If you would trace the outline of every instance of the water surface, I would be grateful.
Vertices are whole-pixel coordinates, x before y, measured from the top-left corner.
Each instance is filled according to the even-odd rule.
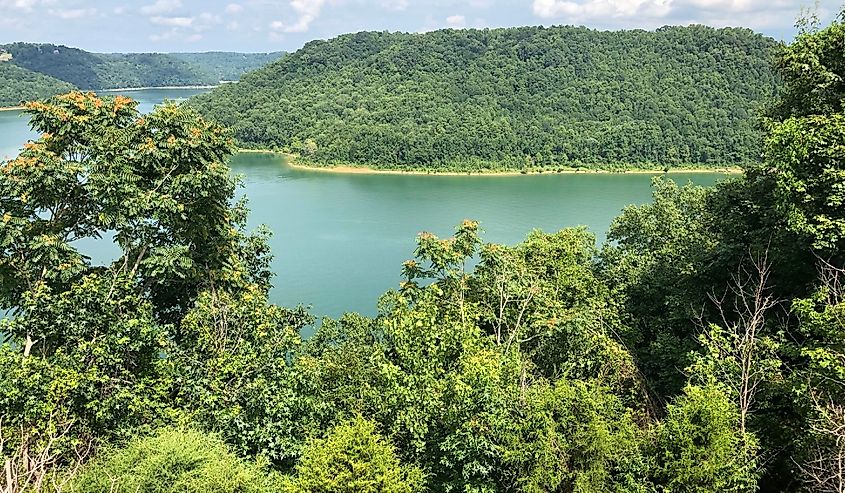
[[[413,254],[416,234],[424,230],[446,237],[465,217],[481,221],[484,240],[514,245],[535,228],[550,232],[566,227],[585,225],[601,242],[613,218],[627,205],[649,202],[651,174],[554,174],[515,176],[446,176],[338,174],[289,168],[281,156],[254,153],[234,155],[230,164],[234,172],[242,175],[251,210],[250,225],[266,224],[273,230],[272,249],[275,256],[273,270],[277,275],[271,301],[287,306],[312,305],[314,314],[336,316],[348,310],[373,315],[378,298],[385,290],[399,286],[401,263]],[[15,155],[24,142],[33,136],[20,112],[0,112],[0,158]],[[140,109],[145,112],[164,99],[181,100],[203,90],[146,90],[123,93],[140,101]],[[117,251],[113,244],[103,241],[83,244],[95,261],[106,261]],[[672,174],[676,181],[710,184],[725,176],[715,173]]]
[[[416,235],[423,230],[447,237],[465,217],[480,221],[485,241],[509,244],[519,243],[533,228],[551,232],[570,226],[585,226],[602,241],[613,218],[628,204],[649,202],[651,174],[553,174],[518,176],[452,176],[337,174],[289,168],[280,156],[250,153],[236,155],[230,163],[233,171],[243,175],[251,210],[251,225],[266,224],[276,233],[272,241],[276,279],[273,300],[285,305],[313,303],[316,313],[334,315],[351,310],[374,314],[378,295],[399,285],[402,262],[412,256]],[[714,173],[672,174],[676,181],[710,184],[725,176]]]

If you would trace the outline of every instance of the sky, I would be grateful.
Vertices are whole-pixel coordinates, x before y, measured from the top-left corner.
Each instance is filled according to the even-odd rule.
[[[788,42],[795,34],[794,22],[804,8],[815,8],[822,23],[831,20],[842,8],[843,0],[430,0],[144,0],[131,2],[118,0],[0,0],[0,44],[17,41],[56,43],[97,52],[162,52],[229,51],[253,52],[294,51],[310,40],[331,38],[340,34],[365,30],[419,32],[445,28],[485,28],[533,25],[582,25],[598,29],[652,29],[665,25],[705,24],[716,27],[742,26]]]

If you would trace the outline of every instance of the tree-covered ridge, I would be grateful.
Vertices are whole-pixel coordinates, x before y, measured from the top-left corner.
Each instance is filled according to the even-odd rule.
[[[774,93],[777,79],[771,68],[776,42],[745,29],[716,29],[694,26],[662,28],[654,32],[640,31],[605,32],[575,27],[449,30],[418,34],[364,32],[313,43],[273,64],[244,77],[237,85],[223,87],[195,99],[194,107],[232,128],[241,146],[287,149],[316,164],[354,164],[390,168],[462,169],[632,165],[636,166],[731,165],[759,160],[761,135],[756,122],[757,107]]]
[[[278,58],[282,54],[276,53],[263,54],[215,53],[171,54],[153,53],[108,54],[92,53],[70,47],[48,44],[14,43],[0,47],[13,57],[8,63],[67,82],[78,88],[95,90],[134,87],[150,87],[204,85],[214,85],[223,80],[237,80],[242,74],[255,69]]]
[[[242,75],[262,67],[283,57],[284,52],[256,53],[214,52],[203,52],[201,53],[172,53],[168,55],[188,63],[206,73],[211,75],[218,81],[238,81]]]
[[[76,48],[46,44],[14,43],[3,47],[14,57],[11,62],[19,66],[68,82],[81,89],[105,89],[129,87],[212,84],[218,82],[187,63],[162,54],[122,54],[116,55],[91,53]]]
[[[44,99],[60,93],[68,92],[74,89],[73,85],[51,77],[19,67],[9,62],[0,62],[0,107],[18,106],[25,101]]]

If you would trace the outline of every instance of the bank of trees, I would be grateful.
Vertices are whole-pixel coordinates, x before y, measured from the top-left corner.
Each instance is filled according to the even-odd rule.
[[[200,111],[232,128],[242,146],[285,149],[316,165],[354,164],[396,169],[547,169],[599,166],[603,168],[697,166],[730,166],[759,161],[761,135],[756,121],[757,105],[773,95],[777,79],[770,66],[776,42],[747,30],[694,27],[664,27],[654,32],[640,31],[604,32],[574,27],[448,30],[419,34],[364,32],[311,43],[280,61],[244,77],[237,85],[222,87],[192,103]]]
[[[44,99],[57,94],[70,91],[74,89],[72,85],[42,74],[24,69],[8,62],[0,62],[0,107],[18,106],[24,101]]]
[[[85,90],[97,90],[136,87],[146,87],[208,85],[218,84],[221,80],[236,80],[245,73],[258,68],[280,57],[281,53],[186,53],[172,54],[150,53],[106,54],[88,52],[80,49],[61,45],[24,43],[19,42],[0,46],[0,53],[5,53],[8,60],[0,61],[0,75],[3,83],[0,87],[0,105],[18,105],[22,102],[41,99],[78,88]]]
[[[283,52],[257,53],[213,52],[202,52],[200,53],[170,53],[169,56],[186,62],[213,76],[215,81],[237,81],[243,75],[275,61],[283,56]]]
[[[837,106],[845,94],[816,83],[842,76],[842,44],[845,26],[837,22],[824,30],[805,32],[779,55],[786,89],[766,118],[765,165],[747,167],[744,175],[707,189],[656,179],[653,204],[628,207],[612,225],[609,243],[600,249],[584,228],[532,233],[518,246],[484,244],[479,223],[465,219],[450,239],[422,233],[397,290],[384,294],[374,319],[354,314],[322,321],[312,338],[302,339],[301,330],[316,323],[305,309],[270,305],[266,232],[246,233],[244,204],[234,201],[236,184],[223,162],[232,147],[223,130],[184,107],[165,106],[141,118],[131,101],[74,93],[28,106],[41,137],[0,172],[0,306],[13,312],[2,328],[8,342],[0,347],[0,450],[5,464],[0,484],[6,491],[491,492],[587,492],[840,491],[845,484],[842,472],[845,356],[845,208],[839,207],[845,175],[845,126]],[[76,248],[76,239],[113,233],[122,253],[111,265],[95,266]],[[817,95],[815,110],[792,105],[809,91]],[[827,61],[808,70],[792,65],[808,58]]]

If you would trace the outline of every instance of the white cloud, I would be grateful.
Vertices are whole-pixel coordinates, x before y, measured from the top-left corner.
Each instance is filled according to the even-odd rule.
[[[181,0],[157,0],[152,4],[146,5],[140,8],[140,12],[145,15],[159,15],[172,12],[182,7],[182,4]]]
[[[394,10],[401,11],[406,9],[410,4],[409,0],[381,0],[380,4],[382,8],[385,8],[390,10]]]
[[[207,12],[204,12],[197,16],[196,21],[193,26],[197,31],[204,31],[210,29],[214,26],[219,25],[223,23],[222,18],[218,15]]]
[[[225,13],[231,15],[235,15],[241,13],[244,9],[242,5],[235,3],[229,3],[225,8]]]
[[[270,24],[270,28],[275,31],[287,33],[299,33],[308,31],[310,25],[320,14],[322,8],[327,0],[291,0],[290,5],[297,15],[297,19],[294,23],[290,24],[279,21],[274,21]]]
[[[446,22],[447,26],[454,28],[461,28],[466,26],[466,20],[465,16],[461,15],[453,15],[446,18]]]
[[[156,16],[149,19],[154,24],[163,26],[187,28],[192,26],[195,20],[195,17],[168,17]]]
[[[47,6],[55,4],[55,0],[0,0],[0,8],[5,9],[11,9],[29,12],[39,6]]]
[[[783,27],[791,23],[783,20],[796,18],[800,5],[797,0],[532,0],[532,11],[537,17],[565,22],[582,22],[590,24],[613,24],[618,26],[655,27],[661,24],[680,24],[699,23],[717,26],[741,25],[758,29],[779,26]]]
[[[95,16],[98,12],[97,9],[91,8],[89,9],[49,9],[48,14],[52,16],[67,20],[72,20]]]
[[[185,38],[185,41],[190,42],[197,42],[202,40],[203,39],[203,35],[199,34],[194,34]]]
[[[611,17],[615,18],[652,17],[665,17],[671,10],[674,0],[533,0],[533,14],[543,18],[565,18],[575,20],[598,19]]]

